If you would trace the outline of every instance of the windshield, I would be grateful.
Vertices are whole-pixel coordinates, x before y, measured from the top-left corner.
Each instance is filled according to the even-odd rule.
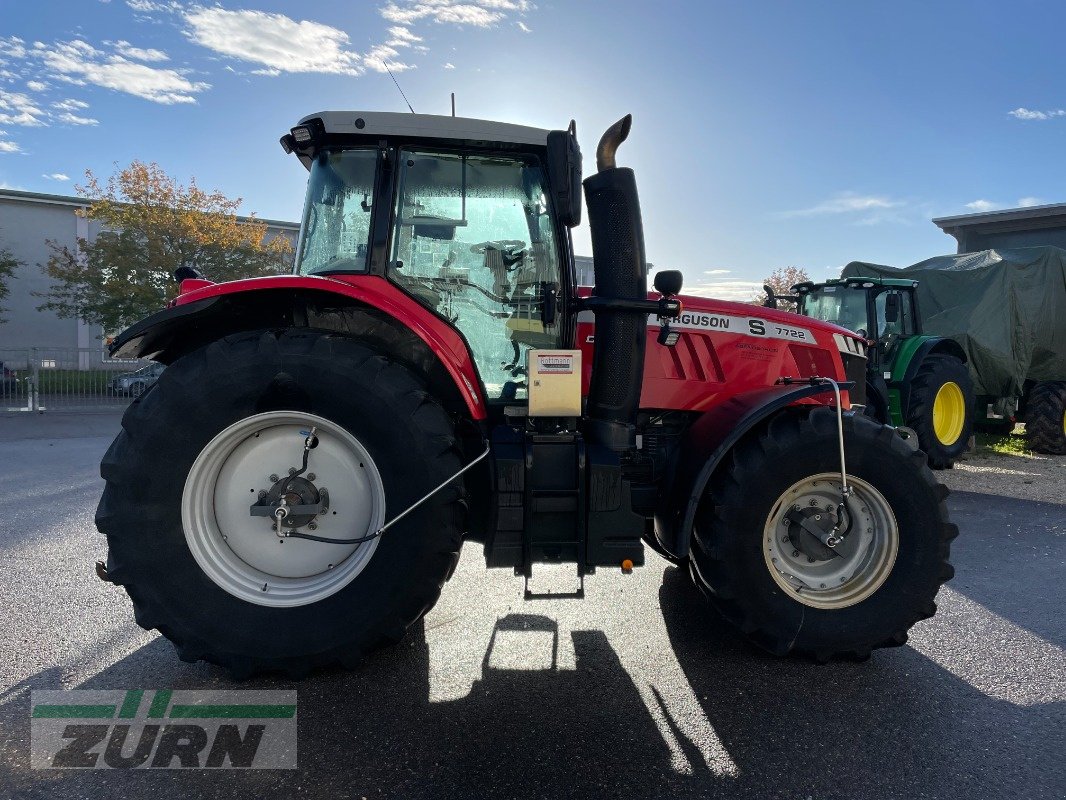
[[[869,334],[865,290],[848,286],[824,286],[812,290],[803,297],[803,313],[812,318],[836,324],[853,331]]]
[[[378,154],[376,150],[346,150],[322,153],[312,164],[309,177],[296,266],[298,274],[310,274],[334,271],[362,271],[367,270],[374,182]]]

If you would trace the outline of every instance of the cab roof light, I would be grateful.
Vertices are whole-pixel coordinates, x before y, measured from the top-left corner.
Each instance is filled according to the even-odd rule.
[[[305,126],[299,126],[291,129],[290,132],[295,142],[299,144],[304,144],[310,142],[312,138],[312,133],[309,127]]]

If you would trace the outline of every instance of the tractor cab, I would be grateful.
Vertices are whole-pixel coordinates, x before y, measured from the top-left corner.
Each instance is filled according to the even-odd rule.
[[[871,368],[880,370],[889,368],[903,341],[921,333],[920,318],[918,314],[916,292],[917,282],[908,280],[857,277],[832,279],[823,283],[804,282],[792,287],[800,314],[835,324],[854,331],[866,339],[869,345],[869,363]]]
[[[526,399],[525,364],[527,350],[562,348],[572,344],[571,310],[565,302],[574,279],[568,227],[580,221],[580,153],[573,130],[553,131],[473,119],[384,113],[326,112],[306,117],[282,139],[283,148],[296,153],[310,172],[294,271],[300,275],[334,276],[359,273],[382,276],[461,332],[469,346],[489,402]]]

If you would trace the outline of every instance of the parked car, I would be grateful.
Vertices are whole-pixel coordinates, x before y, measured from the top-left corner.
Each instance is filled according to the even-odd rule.
[[[20,381],[15,371],[10,369],[5,366],[4,362],[0,361],[0,396],[9,396],[17,393]]]
[[[141,395],[157,381],[165,368],[165,364],[153,363],[135,371],[117,374],[109,382],[109,389],[116,394],[127,394],[134,398]]]

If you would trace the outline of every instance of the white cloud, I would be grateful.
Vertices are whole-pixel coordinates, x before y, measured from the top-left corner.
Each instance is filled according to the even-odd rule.
[[[0,90],[0,124],[15,125],[30,127],[37,127],[46,125],[47,113],[25,94]]]
[[[1062,109],[1058,109],[1047,111],[1032,110],[1024,107],[1020,107],[1009,112],[1008,115],[1021,120],[1045,120],[1058,117],[1066,116],[1066,110]]]
[[[1029,196],[1018,199],[1017,206],[1024,208],[1038,206],[1047,204],[1046,200],[1036,197]]]
[[[736,280],[714,281],[699,282],[692,286],[686,285],[684,289],[684,294],[697,296],[712,297],[719,299],[742,302],[750,301],[755,294],[762,291],[762,282],[741,280]]]
[[[532,31],[526,24],[519,20],[516,24],[519,29],[525,33],[532,33]]]
[[[42,92],[51,87],[48,83],[36,80],[29,80],[26,84],[27,88],[35,92]]]
[[[712,269],[710,270],[705,270],[703,274],[714,275],[719,275],[728,274],[733,271],[729,269]]]
[[[852,192],[842,192],[829,199],[808,208],[784,212],[782,216],[791,217],[801,217],[840,214],[846,214],[886,210],[903,206],[904,202],[877,195],[862,195]]]
[[[1002,208],[1002,204],[997,203],[986,199],[979,199],[966,204],[966,208],[978,213],[983,213]]]
[[[126,4],[135,11],[146,13],[171,13],[183,10],[181,4],[173,0],[126,0]]]
[[[64,100],[53,103],[51,107],[64,111],[74,111],[87,109],[90,105],[83,101],[68,98]]]
[[[143,48],[135,47],[125,40],[121,40],[113,43],[107,42],[104,43],[112,45],[117,53],[123,56],[137,61],[146,62],[160,62],[169,60],[168,55],[163,51],[151,48]]]
[[[450,70],[455,69],[455,65],[449,62],[448,62],[443,65],[443,69]]]
[[[0,153],[14,153],[21,152],[21,148],[16,142],[0,140]],[[4,186],[4,188],[13,188]]]
[[[161,104],[196,103],[196,94],[210,88],[210,84],[190,80],[179,70],[154,67],[130,61],[118,54],[108,56],[81,39],[47,45],[39,42],[34,42],[34,53],[55,77],[76,85],[90,84],[126,93]]]
[[[69,112],[65,112],[58,115],[56,119],[63,123],[76,126],[94,126],[100,123],[97,119],[75,115]]]
[[[385,44],[395,47],[410,46],[418,42],[423,41],[423,38],[415,34],[407,28],[400,26],[388,27],[389,40]]]
[[[25,57],[27,53],[24,40],[16,36],[9,37],[0,37],[0,63],[7,63],[6,59],[21,59]]]
[[[45,179],[57,181],[68,181],[71,179],[67,175],[62,173],[56,172],[57,173],[45,174],[42,175]]]
[[[391,21],[403,24],[426,20],[441,24],[469,25],[479,27],[490,27],[505,19],[514,12],[523,12],[531,8],[528,0],[403,0],[395,2],[390,0],[381,10],[382,16]]]
[[[281,14],[245,10],[232,12],[221,8],[196,7],[186,12],[184,18],[189,27],[185,32],[191,41],[212,51],[281,72],[300,73],[332,73],[352,75],[362,74],[364,69],[360,55],[349,49],[349,37],[345,32],[327,25],[305,20],[297,21]]]

